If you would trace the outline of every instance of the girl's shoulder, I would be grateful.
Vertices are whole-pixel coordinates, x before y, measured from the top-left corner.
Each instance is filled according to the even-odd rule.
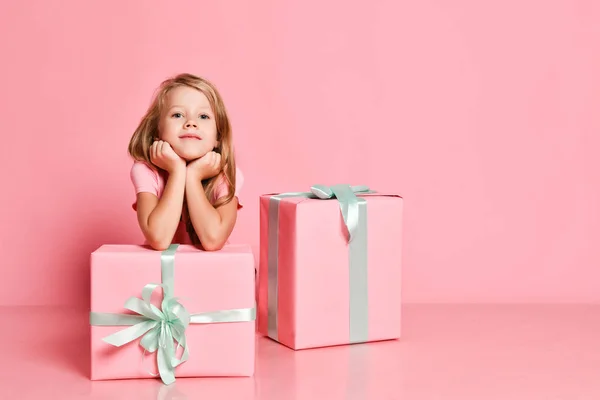
[[[244,176],[240,168],[236,166],[236,192],[239,192],[239,189],[243,186],[244,182]]]
[[[130,178],[136,190],[136,193],[143,192],[149,192],[154,194],[159,197],[161,195],[164,188],[164,178],[155,167],[143,161],[135,160],[132,165],[130,172]]]
[[[139,160],[134,160],[131,169],[132,174],[148,174],[159,175],[157,169],[153,166],[145,161]]]
[[[236,169],[235,176],[235,182],[236,180],[235,189],[236,195],[238,194],[241,188],[244,184],[244,176],[240,168],[236,166],[235,171]],[[222,172],[219,177],[218,183],[217,187],[222,188],[226,186],[226,180],[225,176]]]
[[[227,183],[227,179],[223,173],[221,173],[218,179],[216,187],[213,196],[214,196],[213,200],[217,201],[216,200],[229,194],[229,189]],[[238,199],[238,209],[242,208],[243,206],[240,199],[240,193],[241,189],[244,184],[244,176],[240,168],[236,166],[234,194]]]

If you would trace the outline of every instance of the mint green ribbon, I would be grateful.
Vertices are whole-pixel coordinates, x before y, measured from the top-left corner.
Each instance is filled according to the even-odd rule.
[[[335,185],[331,186],[313,185],[310,192],[292,192],[275,195],[270,197],[269,208],[268,251],[268,336],[278,341],[278,295],[279,213],[279,204],[282,199],[290,197],[301,197],[324,200],[337,199],[345,226],[348,232],[349,256],[350,313],[349,340],[351,344],[368,341],[368,291],[367,280],[368,276],[367,237],[367,203],[365,199],[359,198],[356,194],[376,193],[365,186]]]
[[[157,352],[157,362],[159,374],[163,382],[168,385],[175,382],[175,368],[188,360],[189,356],[186,339],[185,332],[190,324],[224,323],[253,321],[256,317],[256,308],[245,308],[190,314],[177,298],[173,298],[174,272],[174,257],[178,244],[173,244],[161,254],[161,274],[162,284],[146,284],[142,291],[142,299],[131,297],[125,303],[124,308],[129,310],[139,315],[112,313],[90,312],[90,324],[96,326],[130,326],[130,327],[104,337],[103,341],[116,347],[120,347],[141,337],[140,344],[144,351],[150,353]],[[163,288],[163,298],[160,309],[151,303],[151,294],[159,287]],[[177,359],[176,354],[179,348],[183,348],[182,356]],[[176,348],[174,342],[178,342]]]

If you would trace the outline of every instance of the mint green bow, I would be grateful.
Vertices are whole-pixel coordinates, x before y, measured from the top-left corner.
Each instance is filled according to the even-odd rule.
[[[147,352],[152,353],[157,351],[157,361],[159,374],[166,385],[175,382],[174,369],[188,359],[189,354],[186,344],[185,332],[190,322],[190,315],[185,308],[174,298],[164,298],[160,310],[150,302],[152,291],[164,285],[152,284],[144,285],[142,292],[143,300],[135,297],[128,298],[123,307],[140,315],[130,315],[122,314],[118,317],[118,321],[115,321],[115,314],[101,313],[92,313],[90,322],[94,325],[134,325],[130,327],[103,338],[106,343],[118,347],[133,341],[142,336],[140,344]],[[181,347],[185,350],[179,360],[176,356],[176,352]],[[174,345],[174,339],[178,344],[176,349]]]
[[[359,206],[356,193],[375,193],[366,186],[332,185],[334,186],[313,185],[310,192],[320,199],[329,199],[336,198],[339,203],[344,223],[348,230],[349,235],[348,242],[351,242],[358,226],[359,218]]]
[[[359,215],[359,202],[356,194],[377,193],[371,190],[366,186],[353,186],[342,184],[329,186],[321,185],[313,185],[310,192],[293,192],[281,193],[272,197],[276,200],[288,197],[295,197],[316,198],[324,200],[333,199],[337,199],[339,203],[344,223],[349,232],[348,242],[351,242],[358,227]]]

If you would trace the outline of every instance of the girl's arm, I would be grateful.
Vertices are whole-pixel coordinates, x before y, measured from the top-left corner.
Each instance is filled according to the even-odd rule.
[[[238,201],[236,196],[230,202],[215,209],[208,200],[202,186],[201,180],[193,174],[188,173],[185,186],[187,203],[189,216],[195,231],[204,249],[208,251],[213,251],[220,250],[227,241],[235,225],[237,217]]]
[[[157,140],[150,146],[150,159],[157,166],[168,172],[169,176],[160,199],[153,193],[140,192],[137,196],[137,212],[138,222],[143,233],[150,246],[157,250],[164,250],[170,245],[177,230],[181,217],[185,190],[186,172],[186,162],[176,154],[168,142]]]
[[[173,170],[170,174],[165,186],[164,192],[159,200],[155,194],[143,192],[137,194],[137,212],[138,222],[143,233],[150,246],[156,250],[165,250],[171,244],[181,218],[185,187],[185,182],[186,172],[185,167]]]

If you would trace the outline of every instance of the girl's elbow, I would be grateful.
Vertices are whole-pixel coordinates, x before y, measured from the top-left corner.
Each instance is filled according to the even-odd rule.
[[[169,247],[170,243],[167,241],[162,240],[162,241],[151,240],[150,239],[149,244],[154,250],[161,251],[163,251],[167,249]]]
[[[207,238],[206,240],[202,242],[202,248],[207,251],[217,251],[221,250],[224,246],[225,245],[225,241],[218,238]]]
[[[151,247],[155,250],[159,251],[163,251],[165,250],[170,246],[171,242],[172,241],[167,238],[158,236],[159,235],[148,235],[147,237],[147,241],[150,246]]]

